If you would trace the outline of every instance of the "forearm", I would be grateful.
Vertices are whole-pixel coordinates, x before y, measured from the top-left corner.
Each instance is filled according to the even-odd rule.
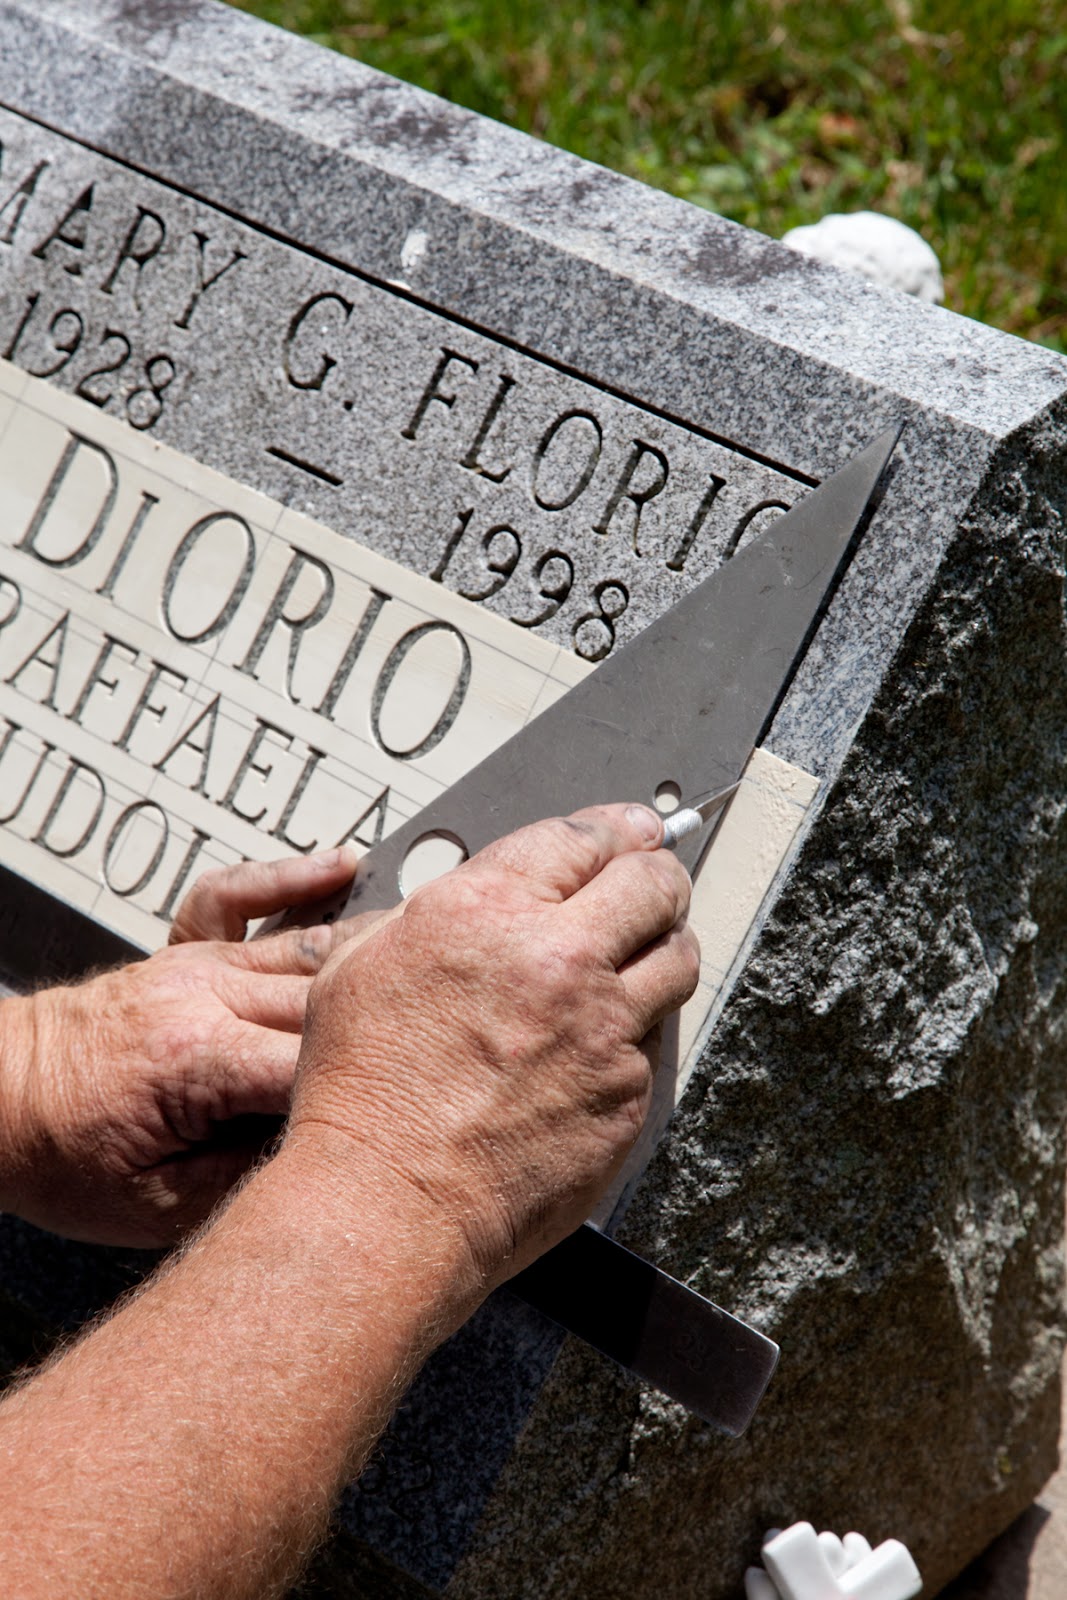
[[[435,1343],[468,1314],[479,1297],[458,1235],[450,1233],[404,1182],[369,1171],[364,1180],[310,1140],[288,1148],[258,1173],[188,1251],[110,1319],[0,1405],[0,1591],[30,1597],[144,1595],[234,1600],[281,1592],[318,1536],[338,1490],[364,1459],[409,1378]]]
[[[152,1597],[254,1600],[282,1591],[320,1530],[339,1486],[360,1464],[412,1373],[436,1343],[472,1312],[485,1290],[576,1226],[630,1150],[651,1096],[650,1029],[692,993],[700,969],[695,941],[684,925],[690,882],[676,858],[658,849],[663,824],[645,808],[616,806],[549,821],[502,841],[408,899],[400,916],[326,960],[321,928],[215,951],[206,968],[209,1005],[188,1003],[205,989],[195,947],[177,947],[126,971],[118,1008],[110,984],[96,996],[106,1030],[91,1052],[107,1069],[85,1075],[86,1028],[64,1004],[64,1028],[52,1033],[45,1012],[25,1058],[48,1067],[20,1102],[33,1108],[14,1168],[32,1188],[45,1172],[49,1205],[31,1215],[74,1232],[91,1199],[106,1216],[92,1237],[119,1237],[110,1213],[149,1192],[147,1238],[173,1237],[200,1184],[217,1193],[219,1150],[203,1151],[216,1118],[290,1111],[287,1141],[184,1254],[114,1315],[0,1405],[0,1592],[34,1600]],[[43,1117],[40,1106],[62,1109],[74,1083],[82,1086],[78,1116]]]

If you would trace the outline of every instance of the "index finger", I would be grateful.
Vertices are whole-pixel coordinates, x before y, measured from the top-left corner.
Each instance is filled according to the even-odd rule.
[[[489,845],[456,871],[477,873],[483,867],[502,868],[521,875],[540,898],[559,902],[571,897],[597,876],[609,862],[626,852],[657,849],[663,839],[663,821],[649,806],[622,803],[584,808],[566,817],[549,818],[521,829]]]
[[[204,872],[181,901],[169,934],[169,944],[208,940],[244,940],[249,921],[294,907],[328,899],[354,877],[358,854],[350,844],[312,856],[297,855],[270,861],[251,860]]]
[[[404,909],[402,904],[388,911],[372,911],[326,924],[315,924],[305,928],[287,929],[246,943],[220,946],[220,952],[232,965],[254,973],[313,977],[318,974],[330,956],[343,946],[355,947],[377,932]]]

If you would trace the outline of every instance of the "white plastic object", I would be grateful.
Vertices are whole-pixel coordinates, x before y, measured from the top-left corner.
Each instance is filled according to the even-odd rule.
[[[828,1531],[818,1534],[810,1523],[800,1522],[767,1538],[761,1551],[765,1569],[750,1568],[745,1576],[746,1600],[910,1600],[921,1591],[922,1580],[911,1554],[900,1541],[889,1539],[873,1550],[867,1540],[857,1533],[847,1533],[843,1540]]]
[[[773,1581],[762,1567],[751,1567],[746,1570],[744,1580],[745,1600],[779,1600],[778,1591]]]
[[[872,1548],[868,1540],[862,1535],[856,1532],[849,1532],[844,1536],[843,1547],[846,1559],[846,1567],[855,1566],[864,1558],[872,1554]]]

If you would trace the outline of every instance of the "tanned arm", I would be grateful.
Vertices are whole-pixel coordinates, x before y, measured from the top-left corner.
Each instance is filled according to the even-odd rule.
[[[0,1590],[9,1597],[118,1600],[125,1596],[233,1600],[282,1593],[322,1534],[335,1496],[359,1468],[406,1384],[435,1343],[472,1309],[478,1294],[458,1238],[407,1187],[330,1162],[320,1150],[285,1149],[244,1186],[212,1227],[126,1306],[0,1405]]]
[[[522,831],[411,898],[402,915],[332,956],[312,987],[289,1128],[279,1153],[255,1172],[195,1241],[118,1312],[0,1405],[0,1589],[11,1596],[256,1600],[284,1591],[320,1534],[340,1486],[358,1469],[418,1364],[494,1287],[576,1226],[627,1155],[647,1109],[651,1085],[648,1033],[693,990],[697,973],[695,942],[684,926],[689,882],[675,859],[659,849],[660,821],[642,808],[606,807]]]

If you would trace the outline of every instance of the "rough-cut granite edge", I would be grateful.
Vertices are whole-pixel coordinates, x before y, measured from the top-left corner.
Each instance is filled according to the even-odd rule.
[[[798,1519],[906,1540],[934,1595],[1032,1500],[1056,1466],[1063,1342],[1063,1178],[1067,1075],[1067,786],[1063,596],[1067,406],[1004,443],[827,804],[824,827],[810,837],[627,1221],[626,1240],[782,1340],[782,1368],[747,1438],[727,1442],[569,1343],[489,1505],[474,1546],[447,1591],[451,1600],[518,1593],[522,1551],[541,1550],[538,1583],[523,1595],[609,1600],[626,1571],[628,1594],[732,1600],[764,1527]],[[904,1139],[929,1180],[903,1191],[880,1153]]]

